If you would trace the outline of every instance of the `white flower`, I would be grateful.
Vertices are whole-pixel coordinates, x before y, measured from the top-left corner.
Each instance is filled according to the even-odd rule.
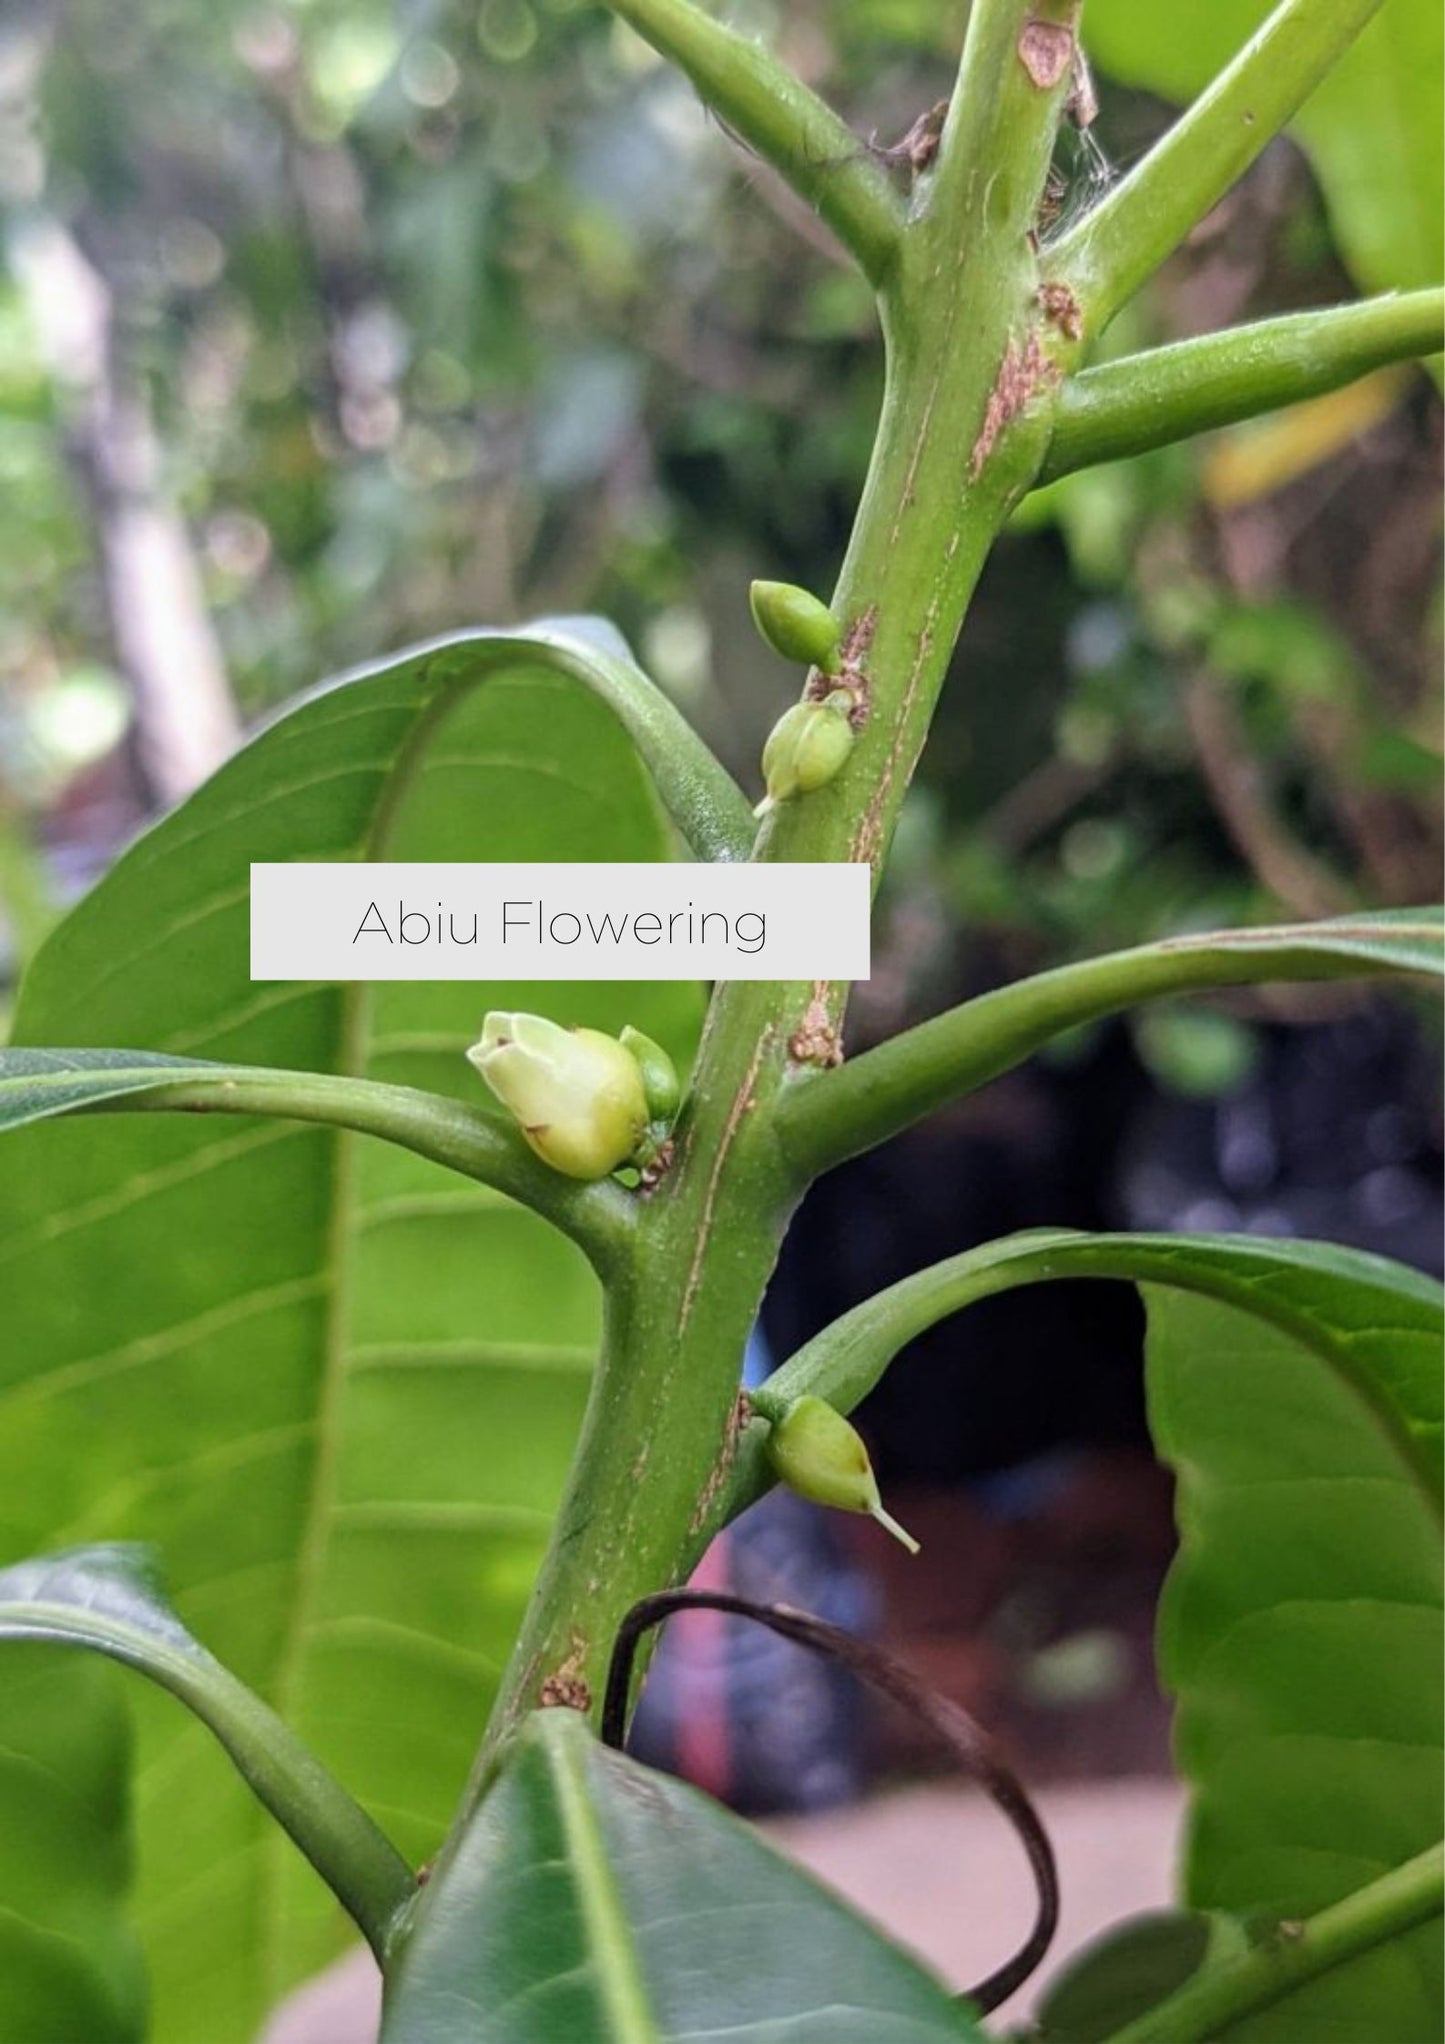
[[[541,1016],[495,1012],[486,1015],[480,1040],[466,1054],[493,1093],[512,1114],[531,1148],[551,1167],[568,1176],[589,1181],[604,1178],[631,1158],[646,1130],[649,1116],[642,1076],[636,1061],[617,1040],[593,1029],[567,1029]]]

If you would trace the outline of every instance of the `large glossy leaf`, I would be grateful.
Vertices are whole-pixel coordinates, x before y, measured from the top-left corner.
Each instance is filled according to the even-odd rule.
[[[1303,1343],[1236,1306],[1147,1286],[1150,1420],[1159,1450],[1177,1471],[1180,1550],[1160,1611],[1161,1676],[1177,1700],[1176,1755],[1193,1791],[1184,1898],[1203,1908],[1299,1917],[1331,1903],[1435,1842],[1441,1834],[1442,1656],[1440,1530],[1435,1502],[1413,1463]],[[1439,1925],[1429,1925],[1323,1979],[1236,2029],[1240,2044],[1326,2044],[1367,2037],[1417,2044],[1439,2038],[1441,1983]],[[1341,1331],[1355,1339],[1388,1338],[1394,1301],[1382,1291],[1371,1308],[1363,1292]],[[1438,1385],[1439,1339],[1423,1354],[1410,1339],[1397,1351],[1399,1372]]]
[[[1445,42],[1439,0],[1389,0],[1301,111],[1293,127],[1319,177],[1340,249],[1359,286],[1370,291],[1437,284],[1442,269],[1442,58]],[[1108,74],[1182,104],[1194,96],[1226,64],[1271,11],[1271,0],[1214,0],[1207,6],[1163,10],[1144,0],[1090,0],[1086,30],[1089,51]]]
[[[1441,1804],[1441,1290],[1429,1279],[1377,1257],[1328,1245],[1234,1237],[1102,1236],[1040,1231],[985,1246],[904,1281],[824,1330],[772,1380],[777,1396],[821,1391],[845,1410],[858,1402],[909,1338],[976,1299],[1021,1283],[1088,1276],[1134,1280],[1147,1300],[1150,1419],[1158,1451],[1177,1471],[1181,1549],[1160,1616],[1160,1671],[1177,1700],[1177,1753],[1194,1794],[1184,1900],[1202,1909],[1299,1917],[1338,1899],[1438,1840]],[[1369,2036],[1410,2044],[1439,2034],[1438,1936],[1426,1929],[1343,1969],[1250,2023],[1250,2044],[1350,2044]],[[759,1488],[761,1444],[745,1438],[736,1477],[739,1506]]]
[[[414,1858],[432,1850],[460,1784],[534,1572],[582,1411],[600,1309],[581,1253],[528,1212],[411,1154],[331,1129],[206,1117],[129,1115],[48,1122],[0,1141],[0,1558],[98,1539],[142,1537],[159,1547],[178,1610],[240,1678],[269,1701]],[[461,640],[350,679],[294,708],[133,849],[42,949],[23,992],[14,1033],[18,1044],[114,1046],[376,1078],[477,1098],[462,1052],[486,1005],[526,1006],[614,1030],[630,1018],[686,1059],[698,1009],[692,989],[505,985],[267,986],[248,982],[247,872],[251,859],[656,859],[671,843],[635,752],[609,708],[555,665],[556,631],[530,649],[523,638]],[[154,1970],[156,2037],[219,2044],[248,2035],[264,2004],[348,1935],[342,1913],[235,1779],[204,1733],[144,1696],[139,1715],[139,1920]],[[586,662],[590,641],[572,638],[571,667]],[[0,1750],[13,1746],[0,1690]]]
[[[797,1352],[770,1382],[776,1396],[824,1395],[848,1411],[868,1393],[905,1342],[980,1298],[1028,1283],[1083,1277],[1111,1278],[1175,1289],[1244,1309],[1319,1357],[1344,1380],[1348,1395],[1391,1440],[1438,1513],[1442,1484],[1441,1288],[1434,1280],[1385,1258],[1329,1244],[1226,1235],[1100,1234],[1042,1228],[1002,1238],[915,1273],[844,1315]],[[734,1493],[749,1496],[762,1462],[761,1444],[749,1434],[737,1459]]]
[[[389,1982],[382,2044],[670,2044],[925,2044],[941,2039],[982,2041],[982,2032],[939,1983],[738,1821],[699,1792],[600,1746],[577,1713],[553,1710],[533,1714],[456,1848],[419,1901],[414,1935],[403,1946]]]

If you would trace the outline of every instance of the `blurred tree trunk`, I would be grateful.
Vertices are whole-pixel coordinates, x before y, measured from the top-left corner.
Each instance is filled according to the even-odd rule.
[[[208,776],[234,747],[241,732],[185,522],[166,493],[149,403],[139,382],[118,372],[115,361],[113,304],[110,290],[65,226],[48,214],[36,213],[14,235],[13,258],[41,342],[65,403],[68,448],[89,502],[117,660],[134,696],[139,763],[155,803],[170,807]]]

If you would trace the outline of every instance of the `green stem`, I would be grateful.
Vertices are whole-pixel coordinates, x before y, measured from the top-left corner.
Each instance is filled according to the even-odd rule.
[[[1293,1244],[1215,1237],[1216,1253],[1196,1238],[1165,1235],[1096,1234],[1041,1228],[988,1243],[919,1271],[877,1294],[823,1329],[768,1379],[766,1407],[774,1412],[805,1396],[818,1396],[846,1415],[874,1389],[897,1354],[916,1336],[986,1297],[1030,1284],[1086,1278],[1166,1285],[1221,1300],[1267,1320],[1310,1348],[1345,1379],[1419,1478],[1438,1511],[1442,1495],[1437,1426],[1405,1415],[1361,1362],[1349,1338],[1329,1339],[1287,1286],[1269,1283],[1292,1258]],[[714,1530],[756,1500],[774,1481],[766,1456],[767,1426],[760,1422],[745,1429],[729,1479],[709,1526]],[[1299,1245],[1302,1267],[1307,1269],[1316,1245]]]
[[[92,1648],[148,1677],[194,1711],[215,1735],[261,1803],[269,1810],[337,1896],[379,1959],[384,1959],[388,1937],[401,1909],[415,1895],[415,1875],[380,1829],[272,1710],[194,1642],[174,1644],[106,1613],[38,1602],[0,1616],[4,1638]]]
[[[1045,408],[1017,377],[1037,322],[1037,269],[1029,239],[1066,81],[1040,91],[1017,57],[1018,37],[1039,0],[975,0],[960,74],[955,169],[905,235],[884,296],[889,375],[874,457],[832,607],[852,636],[872,712],[843,771],[822,790],[778,804],[759,833],[760,859],[882,861],[970,593],[995,534],[1032,479],[1047,435]],[[550,1681],[599,1708],[606,1663],[621,1617],[638,1597],[684,1578],[698,1558],[733,1460],[742,1356],[780,1240],[805,1181],[776,1143],[776,1105],[806,1070],[804,1038],[838,1022],[844,987],[744,982],[716,988],[671,1171],[641,1212],[633,1261],[610,1287],[604,1345],[567,1493],[472,1784],[475,1799],[497,1745]],[[1007,371],[1011,406],[994,402]]]
[[[1445,294],[1439,288],[1371,299],[1358,304],[1288,315],[1173,344],[1083,371],[1065,385],[1056,411],[1054,432],[1039,480],[1041,485],[1084,467],[1128,457],[1332,391],[1387,364],[1428,356],[1445,347]]]
[[[1211,2044],[1249,2017],[1332,1970],[1437,1918],[1445,1904],[1445,1847],[1436,1846],[1302,1922],[1281,1930],[1234,1962],[1206,1968],[1158,2006],[1111,2035],[1105,2044]]]
[[[534,1209],[578,1243],[601,1274],[608,1274],[624,1256],[634,1228],[635,1200],[612,1182],[590,1184],[566,1179],[537,1159],[514,1130],[480,1110],[427,1091],[340,1075],[156,1058],[123,1051],[112,1053],[114,1064],[98,1068],[94,1051],[73,1053],[77,1063],[66,1063],[67,1052],[0,1051],[0,1128],[64,1113],[167,1112],[264,1116],[327,1125],[377,1137],[490,1186]],[[5,1096],[23,1086],[26,1096],[23,1114]]]
[[[1261,981],[1309,981],[1407,971],[1439,973],[1441,926],[1430,910],[1175,938],[1057,968],[971,1000],[903,1033],[835,1070],[807,1077],[780,1105],[778,1139],[798,1170],[813,1176],[885,1140],[950,1100],[970,1092],[1012,1068],[1060,1033],[1150,1000]]]
[[[903,226],[904,208],[886,173],[848,126],[766,48],[714,21],[688,0],[605,0],[612,11],[691,78],[705,104],[817,211],[875,285],[881,285],[893,266]]]
[[[1109,197],[1046,250],[1047,275],[1070,284],[1082,308],[1086,333],[1096,335],[1224,195],[1297,110],[1383,4],[1383,0],[1283,0],[1239,54]]]

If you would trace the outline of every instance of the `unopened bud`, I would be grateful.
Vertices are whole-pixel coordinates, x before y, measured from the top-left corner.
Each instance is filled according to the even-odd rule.
[[[493,1093],[515,1118],[528,1144],[543,1161],[570,1178],[600,1180],[630,1160],[646,1133],[649,1116],[643,1077],[635,1058],[614,1038],[587,1028],[568,1029],[540,1016],[493,1012],[486,1015],[480,1040],[466,1054]]]
[[[796,1399],[774,1420],[767,1441],[767,1452],[777,1476],[792,1490],[815,1503],[871,1516],[914,1554],[919,1544],[885,1511],[863,1439],[847,1419],[824,1400],[811,1394]],[[754,1394],[755,1408],[767,1417],[766,1393]]]
[[[800,587],[780,582],[755,580],[750,587],[750,605],[755,623],[763,639],[785,659],[831,673],[837,668],[841,636],[839,626],[830,609],[818,598]]]
[[[849,715],[852,699],[840,689],[821,702],[805,701],[792,705],[780,718],[770,734],[763,751],[762,766],[767,792],[764,808],[824,786],[836,776],[848,758],[856,738]]]
[[[666,1050],[629,1024],[620,1033],[619,1041],[633,1058],[639,1069],[650,1119],[669,1127],[676,1118],[681,1098],[681,1089],[676,1067]]]

